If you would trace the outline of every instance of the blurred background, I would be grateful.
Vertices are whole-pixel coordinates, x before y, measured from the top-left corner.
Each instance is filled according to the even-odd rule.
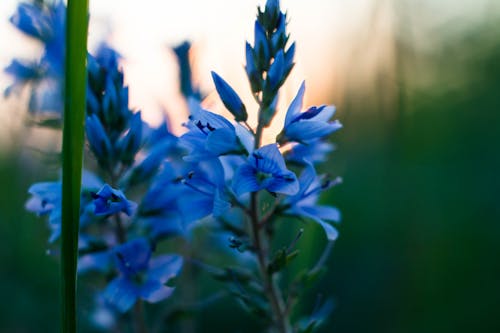
[[[321,332],[355,333],[359,332],[414,333],[500,332],[500,148],[500,2],[493,0],[309,0],[282,0],[282,6],[289,11],[291,38],[297,41],[297,65],[282,95],[282,104],[287,105],[304,77],[307,81],[306,104],[334,104],[344,128],[332,137],[338,148],[322,170],[344,178],[344,183],[322,199],[339,207],[343,213],[340,235],[328,264],[329,270],[304,304],[304,310],[313,306],[318,293],[334,296],[335,309]],[[182,2],[91,0],[90,49],[104,38],[125,56],[124,67],[133,105],[144,112],[151,123],[159,122],[165,109],[177,125],[185,119],[185,109],[179,102],[176,64],[169,48],[188,38],[194,43],[193,59],[196,80],[211,99],[213,87],[208,73],[214,69],[234,85],[248,100],[250,96],[244,74],[244,39],[251,40],[256,5],[263,1],[191,0]],[[58,261],[46,253],[48,232],[43,221],[23,210],[29,184],[58,177],[54,158],[43,152],[58,150],[58,133],[49,130],[41,131],[26,126],[26,95],[0,100],[0,240],[0,332],[56,332],[58,320]],[[254,328],[241,324],[239,309],[227,298],[214,303],[197,315],[198,321],[171,331],[178,332],[256,332]],[[14,56],[34,57],[39,50],[7,23],[18,2],[11,0],[0,2],[0,67],[5,67]],[[313,245],[325,240],[312,224],[302,241],[304,260],[314,260],[319,253]],[[10,82],[2,72],[0,82],[2,91]],[[84,306],[82,317],[90,315]]]

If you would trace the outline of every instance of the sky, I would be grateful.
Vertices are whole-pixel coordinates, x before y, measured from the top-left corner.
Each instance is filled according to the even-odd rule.
[[[181,119],[185,116],[175,79],[177,71],[170,48],[186,39],[194,43],[194,67],[196,78],[205,92],[209,93],[209,104],[219,112],[223,109],[213,96],[214,88],[210,78],[210,71],[214,70],[230,82],[251,106],[251,97],[244,73],[244,40],[253,41],[253,24],[257,5],[266,1],[200,0],[169,1],[165,0],[90,0],[90,16],[89,47],[91,51],[101,40],[106,40],[124,56],[125,79],[130,88],[130,104],[135,109],[143,111],[144,118],[153,124],[160,122],[165,109],[171,116]],[[402,19],[395,12],[404,4],[408,17],[419,24],[415,37],[422,40],[422,45],[432,45],[428,32],[439,30],[444,23],[460,28],[481,20],[493,7],[499,9],[493,0],[463,0],[459,2],[448,0],[427,0],[415,1],[393,0],[282,0],[282,7],[289,12],[289,29],[293,40],[297,41],[296,66],[281,95],[282,106],[286,106],[296,92],[302,80],[307,81],[306,104],[329,103],[341,104],[342,93],[353,67],[360,68],[367,76],[382,62],[389,62],[393,36],[398,33],[394,28],[395,19]],[[4,68],[14,56],[32,57],[39,50],[8,23],[8,18],[15,10],[17,0],[1,0],[0,5],[0,67]],[[12,101],[0,101],[0,121],[10,124],[20,120],[4,110],[19,107]],[[4,89],[9,82],[5,75],[0,74],[0,90]],[[354,62],[354,54],[361,54],[361,61]],[[256,109],[249,106],[250,111]]]

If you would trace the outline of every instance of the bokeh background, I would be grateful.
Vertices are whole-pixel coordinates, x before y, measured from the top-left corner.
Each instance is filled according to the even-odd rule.
[[[281,99],[286,104],[304,77],[308,80],[307,104],[334,103],[345,128],[332,137],[338,148],[323,170],[343,177],[344,183],[322,199],[338,206],[343,213],[340,235],[328,264],[329,270],[302,306],[312,307],[318,294],[332,295],[336,306],[322,332],[355,333],[359,332],[416,333],[500,332],[500,57],[500,3],[495,0],[353,0],[282,0],[283,7],[289,10],[291,36],[298,43],[297,65]],[[193,41],[196,80],[206,93],[214,91],[208,72],[214,68],[242,91],[247,91],[243,68],[244,39],[250,39],[257,1],[136,1],[92,0],[90,48],[105,38],[125,56],[124,68],[131,91],[131,103],[145,112],[149,121],[158,122],[165,109],[177,124],[183,120],[186,111],[178,105],[177,70],[170,47],[186,39]],[[26,96],[0,100],[0,294],[0,333],[58,332],[58,262],[46,253],[48,232],[43,222],[23,209],[30,183],[57,177],[57,157],[45,152],[58,150],[58,132],[37,130],[26,126]],[[196,320],[185,319],[172,332],[256,332],[229,298],[222,298],[196,314]],[[0,4],[0,66],[5,67],[13,56],[35,57],[39,49],[8,25],[8,18],[18,2],[3,0]],[[318,254],[315,245],[324,241],[320,231],[311,226],[302,241],[302,260],[314,260]],[[3,73],[0,79],[1,90],[9,83]],[[83,307],[82,318],[89,316],[88,309]],[[94,332],[83,324],[83,332]]]

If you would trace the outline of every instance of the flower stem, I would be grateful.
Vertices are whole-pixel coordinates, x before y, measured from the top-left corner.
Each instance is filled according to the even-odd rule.
[[[264,289],[273,313],[274,324],[279,333],[290,333],[291,329],[289,321],[286,314],[285,306],[278,288],[272,274],[268,272],[267,268],[268,264],[267,256],[268,242],[262,237],[262,232],[258,215],[258,193],[254,192],[251,196],[251,207],[252,215],[251,220],[252,236],[258,261],[259,270],[263,280]]]
[[[75,333],[77,329],[77,307],[76,298],[77,278],[76,274],[77,264],[78,238],[80,210],[81,183],[84,137],[84,120],[86,105],[86,67],[87,45],[88,9],[88,0],[68,0],[66,26],[65,89],[63,134],[62,191],[62,217],[61,250],[61,329],[63,333]]]
[[[252,192],[250,200],[250,216],[252,235],[260,273],[263,281],[264,290],[272,310],[274,325],[279,333],[292,333],[290,324],[282,297],[273,275],[274,274],[268,272],[267,268],[268,264],[268,256],[269,240],[264,237],[261,226],[263,225],[259,212],[259,192]],[[262,108],[259,109],[259,122],[256,129],[254,139],[255,149],[260,148],[262,139],[263,125],[260,119],[260,115]]]
[[[144,310],[143,301],[139,299],[134,305],[133,312],[133,316],[135,332],[138,333],[148,333],[148,331],[145,320],[144,315]]]

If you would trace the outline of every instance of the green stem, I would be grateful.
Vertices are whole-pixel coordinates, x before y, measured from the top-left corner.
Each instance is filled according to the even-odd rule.
[[[88,0],[68,0],[66,27],[65,86],[63,137],[62,215],[61,270],[61,324],[63,333],[75,333],[77,329],[77,319],[76,292],[77,280],[76,276],[81,183],[84,137],[84,120],[86,105],[86,67],[87,45],[88,9]]]
[[[147,333],[148,331],[145,320],[144,316],[143,301],[141,300],[137,300],[137,301],[134,305],[133,311],[134,315],[133,316],[135,331],[137,333]]]
[[[259,212],[259,192],[251,192],[250,212],[250,216],[252,235],[254,245],[257,257],[258,266],[263,282],[264,290],[267,297],[273,313],[274,328],[280,333],[288,333],[292,332],[287,313],[279,288],[276,283],[273,274],[268,273],[267,267],[268,265],[268,256],[269,240],[264,237],[262,232],[263,222],[267,221],[270,217],[261,218]],[[259,122],[256,129],[254,139],[254,148],[259,149],[261,145],[263,126],[260,120],[261,107],[259,110]]]
[[[267,271],[268,262],[267,261],[268,243],[262,236],[261,228],[259,227],[261,223],[258,214],[258,192],[251,193],[251,212],[252,210],[251,222],[252,236],[255,248],[260,273],[262,277],[264,289],[273,313],[274,324],[280,333],[290,333],[291,331],[289,321],[286,314],[286,310],[278,287],[274,279],[274,276]]]
[[[134,305],[132,315],[132,319],[131,323],[134,329],[134,333],[148,333],[149,331],[147,327],[145,316],[144,305],[143,301],[139,298]],[[127,242],[127,232],[124,225],[119,212],[114,215],[115,229],[115,234],[120,245]],[[112,187],[116,188],[118,180],[123,172],[123,170],[120,170],[117,172],[108,171]]]

